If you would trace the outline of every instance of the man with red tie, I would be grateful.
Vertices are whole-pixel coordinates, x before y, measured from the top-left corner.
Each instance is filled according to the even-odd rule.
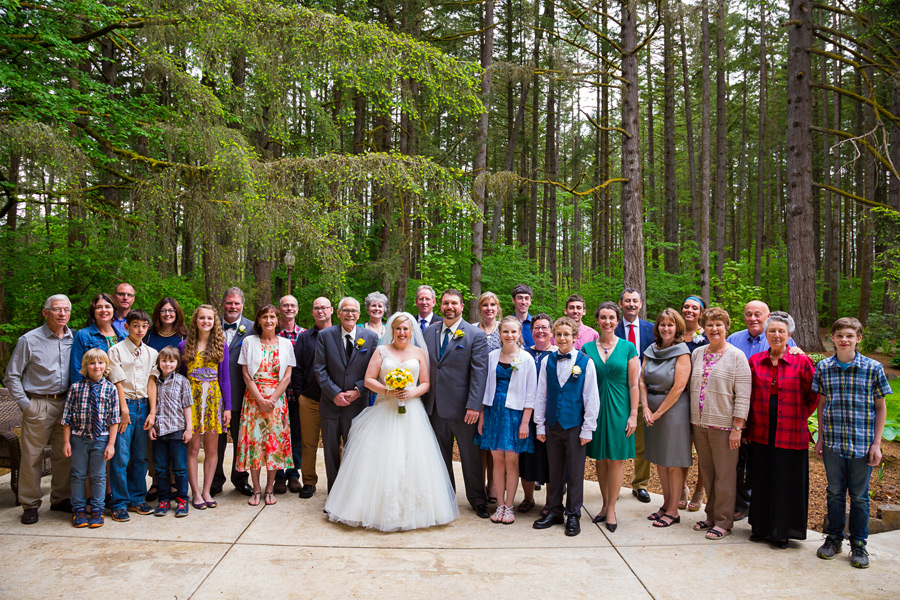
[[[645,350],[654,342],[654,323],[638,318],[643,305],[641,292],[634,288],[626,288],[620,296],[619,305],[623,312],[623,318],[616,327],[615,334],[620,338],[631,342],[638,351],[639,359],[642,364]],[[638,420],[635,432],[635,445],[634,476],[632,482],[632,494],[642,502],[650,503],[650,496],[646,489],[650,478],[650,463],[644,459],[644,425],[642,413],[638,410]]]

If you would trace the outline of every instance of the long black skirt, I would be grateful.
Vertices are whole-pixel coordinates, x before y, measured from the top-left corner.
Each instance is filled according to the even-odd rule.
[[[522,480],[536,483],[542,485],[549,481],[549,465],[545,443],[535,440],[533,453],[523,453],[519,455],[519,466],[520,476]],[[536,434],[533,420],[530,425],[532,438]]]
[[[766,444],[751,443],[750,450],[752,491],[749,518],[753,534],[765,536],[774,541],[789,539],[805,540],[807,533],[809,472],[808,450],[793,450],[777,448]]]

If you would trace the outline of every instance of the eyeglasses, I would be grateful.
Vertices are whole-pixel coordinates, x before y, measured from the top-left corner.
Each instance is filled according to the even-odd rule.
[[[350,315],[356,314],[360,314],[360,311],[356,309],[349,309],[343,308],[345,309],[340,309],[340,312]]]
[[[327,306],[314,306],[312,310],[321,312],[322,311],[326,311],[333,307]]]
[[[71,312],[71,308],[55,307],[51,307],[53,308],[46,309],[56,314],[70,314]]]
[[[532,328],[532,331],[550,331],[551,328],[548,326],[537,326]]]
[[[173,315],[177,313],[176,312],[174,309],[164,309],[160,310],[160,315],[169,314]]]

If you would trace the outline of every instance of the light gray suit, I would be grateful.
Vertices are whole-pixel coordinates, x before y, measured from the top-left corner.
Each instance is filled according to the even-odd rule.
[[[424,399],[426,411],[429,415],[452,483],[456,487],[452,464],[452,451],[454,437],[459,449],[467,499],[473,508],[487,503],[480,452],[473,440],[478,425],[465,423],[466,410],[481,410],[488,369],[488,351],[486,335],[477,327],[461,319],[458,330],[464,334],[460,337],[451,337],[443,357],[440,356],[443,319],[436,319],[425,331],[424,336],[429,355],[430,371],[430,389]]]
[[[341,443],[346,444],[353,418],[360,414],[368,405],[368,391],[364,385],[365,374],[370,360],[378,344],[378,335],[368,329],[357,327],[355,344],[348,360],[343,339],[343,329],[339,324],[320,331],[318,335],[314,367],[316,377],[322,391],[319,408],[328,487],[329,492],[336,480],[341,460]],[[359,390],[360,396],[348,406],[337,406],[333,400],[341,392],[355,389]],[[362,345],[358,345],[359,340],[365,341]]]

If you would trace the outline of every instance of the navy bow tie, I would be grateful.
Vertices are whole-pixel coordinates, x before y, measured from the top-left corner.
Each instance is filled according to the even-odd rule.
[[[227,330],[232,329],[237,330],[238,324],[236,321],[235,323],[227,324],[228,323],[223,324],[223,330]]]
[[[557,353],[557,356],[558,360],[568,360],[572,358],[571,354],[567,353]]]

